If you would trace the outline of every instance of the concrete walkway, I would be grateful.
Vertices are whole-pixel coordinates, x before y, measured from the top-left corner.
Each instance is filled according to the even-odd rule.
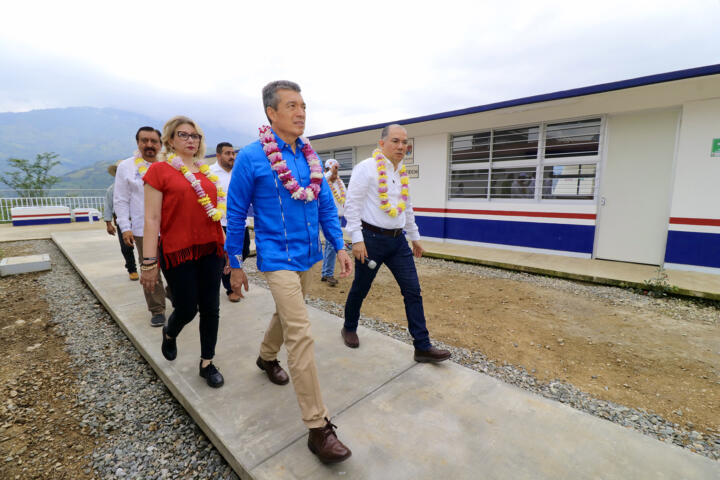
[[[341,319],[310,307],[320,379],[325,401],[339,428],[338,435],[354,452],[347,462],[330,467],[320,464],[306,447],[307,436],[291,385],[279,386],[270,383],[254,364],[263,332],[274,309],[270,292],[254,285],[244,301],[233,305],[221,294],[221,321],[216,360],[227,382],[220,390],[211,390],[198,375],[199,344],[196,323],[188,326],[178,339],[179,357],[173,362],[165,361],[160,352],[161,330],[149,327],[149,317],[138,283],[127,281],[116,242],[103,231],[54,233],[53,239],[164,382],[242,478],[277,479],[549,479],[720,479],[720,463],[529,393],[453,363],[437,365],[415,364],[410,346],[361,327],[362,348],[353,351],[343,346],[340,336]]]

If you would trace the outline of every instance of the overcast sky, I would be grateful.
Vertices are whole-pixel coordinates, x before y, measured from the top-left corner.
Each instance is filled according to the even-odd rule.
[[[114,107],[165,119],[176,114],[188,114],[200,123],[221,126],[253,135],[264,120],[259,90],[270,80],[287,79],[300,83],[308,108],[307,135],[320,133],[663,72],[720,63],[720,0],[646,1],[642,0],[566,1],[374,1],[194,1],[48,1],[18,0],[3,4],[0,34],[0,111],[26,111],[31,109],[76,106]]]

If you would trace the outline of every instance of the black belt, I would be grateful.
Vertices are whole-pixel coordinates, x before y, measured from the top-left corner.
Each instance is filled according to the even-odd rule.
[[[391,237],[395,237],[399,236],[403,234],[403,228],[397,229],[387,229],[381,228],[371,224],[366,223],[366,222],[361,220],[362,228],[382,235]]]

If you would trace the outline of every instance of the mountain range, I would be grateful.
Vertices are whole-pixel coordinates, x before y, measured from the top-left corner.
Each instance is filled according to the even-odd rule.
[[[50,172],[62,179],[54,188],[79,188],[90,189],[107,187],[112,182],[106,167],[119,160],[131,156],[136,147],[134,136],[140,126],[148,125],[160,129],[165,122],[138,113],[108,108],[78,107],[37,110],[18,113],[0,113],[0,173],[6,171],[8,158],[21,158],[33,160],[37,154],[45,152],[57,152],[60,164]],[[209,125],[203,125],[209,155],[214,152],[214,145],[222,141],[228,141],[237,146],[243,146],[255,138],[248,133]],[[0,188],[6,188],[1,182]]]

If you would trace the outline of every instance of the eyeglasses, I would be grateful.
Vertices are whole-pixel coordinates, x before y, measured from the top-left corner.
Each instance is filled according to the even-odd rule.
[[[199,142],[202,138],[202,135],[198,134],[192,134],[185,132],[181,131],[177,131],[176,133],[177,137],[183,140],[188,141],[186,140],[191,140],[195,142]]]

